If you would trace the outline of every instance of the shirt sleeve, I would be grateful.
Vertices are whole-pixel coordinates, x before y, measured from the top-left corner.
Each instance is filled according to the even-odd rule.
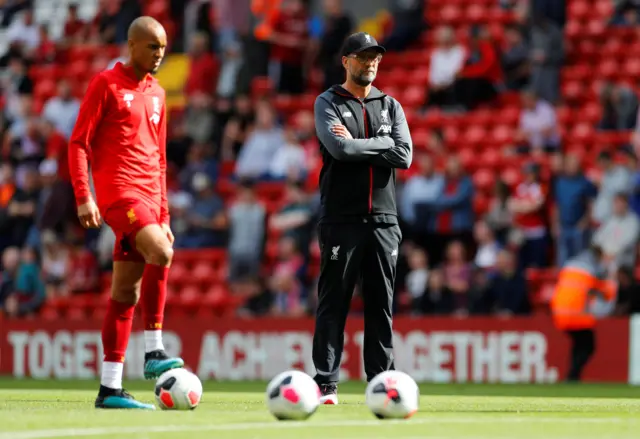
[[[391,137],[394,143],[392,148],[370,159],[370,162],[375,165],[393,168],[408,169],[412,162],[412,140],[404,111],[399,101],[393,100],[395,108],[393,126],[392,125]]]
[[[83,99],[75,126],[70,140],[68,157],[70,174],[77,206],[79,206],[87,202],[91,197],[88,174],[88,165],[91,155],[91,148],[95,133],[103,117],[106,108],[108,87],[105,79],[101,76],[96,76],[91,82]]]
[[[166,104],[163,106],[160,118],[160,123],[159,146],[160,158],[159,162],[160,166],[161,190],[161,205],[160,222],[163,224],[170,224],[170,218],[168,205],[167,190],[166,186],[167,180],[166,138]]]
[[[365,139],[345,139],[334,134],[331,130],[332,126],[342,123],[330,103],[320,96],[316,99],[314,107],[314,116],[317,136],[322,144],[327,150],[336,160],[345,161],[363,161],[382,152],[386,151],[394,145],[392,138],[384,136]]]

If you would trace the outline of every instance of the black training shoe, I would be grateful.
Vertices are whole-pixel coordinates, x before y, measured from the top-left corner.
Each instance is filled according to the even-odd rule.
[[[95,408],[106,409],[136,409],[155,410],[155,406],[151,404],[147,404],[137,401],[130,393],[123,389],[112,389],[101,385],[99,393],[95,401]]]
[[[153,379],[157,378],[165,372],[172,369],[181,368],[184,366],[184,361],[180,358],[171,358],[162,350],[157,350],[145,354],[144,375],[145,379]]]
[[[334,382],[329,384],[320,384],[319,386],[321,394],[320,403],[326,405],[338,405],[337,386]]]

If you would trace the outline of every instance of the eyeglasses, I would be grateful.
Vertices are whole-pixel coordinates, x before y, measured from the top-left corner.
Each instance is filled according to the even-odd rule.
[[[359,53],[361,54],[357,54],[349,55],[350,58],[356,59],[359,63],[364,64],[372,61],[377,64],[381,62],[382,58],[382,54],[375,54]]]

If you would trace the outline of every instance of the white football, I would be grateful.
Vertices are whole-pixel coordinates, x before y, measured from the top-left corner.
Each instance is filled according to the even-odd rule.
[[[410,417],[418,410],[419,404],[419,389],[414,379],[405,373],[398,371],[385,371],[374,377],[368,385],[366,391],[366,404],[376,417],[380,419],[406,419]]]
[[[266,404],[271,414],[278,420],[303,420],[309,418],[316,410],[320,404],[320,390],[314,379],[302,371],[292,370],[281,373],[271,380],[266,389]]]
[[[193,410],[199,405],[203,391],[202,384],[199,378],[191,372],[182,368],[176,368],[168,371],[164,373],[157,379],[155,387],[155,394],[156,400],[161,409],[166,410]]]

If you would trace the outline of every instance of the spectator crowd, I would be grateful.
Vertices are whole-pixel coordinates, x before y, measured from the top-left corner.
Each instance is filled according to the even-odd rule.
[[[521,105],[517,133],[501,154],[522,157],[518,184],[496,178],[488,209],[476,209],[477,183],[461,158],[447,148],[447,138],[435,129],[426,145],[415,145],[413,168],[402,175],[397,203],[405,239],[399,255],[396,306],[400,312],[465,316],[477,314],[518,315],[534,312],[527,270],[559,267],[593,243],[600,245],[620,286],[617,313],[640,311],[634,274],[640,230],[639,134],[624,148],[597,151],[597,172],[586,174],[584,157],[564,150],[559,119],[561,72],[567,56],[563,32],[565,1],[495,0],[500,7],[514,12],[515,20],[497,41],[489,26],[477,25],[463,31],[424,22],[426,1],[391,0],[392,27],[386,29],[382,44],[397,52],[413,47],[425,31],[434,34],[436,43],[430,54],[424,112],[463,113],[490,106],[505,93],[519,93]],[[171,51],[185,51],[191,61],[184,89],[185,107],[170,114],[168,148],[171,224],[177,249],[221,248],[227,251],[226,288],[245,301],[239,313],[297,316],[312,312],[317,274],[315,226],[319,203],[317,180],[322,164],[310,109],[286,115],[277,111],[272,94],[256,97],[256,88],[271,86],[279,96],[294,96],[342,82],[339,52],[343,39],[357,28],[354,19],[339,0],[323,0],[320,14],[314,15],[309,1],[285,0],[278,7],[268,1],[222,0],[218,1],[169,2],[174,40]],[[70,184],[66,149],[78,112],[80,94],[73,83],[60,79],[55,94],[44,102],[36,100],[33,67],[64,62],[71,47],[80,44],[124,46],[128,24],[145,9],[137,0],[102,1],[94,18],[80,16],[78,5],[70,4],[62,36],[50,38],[46,24],[35,24],[32,1],[8,0],[0,8],[10,47],[0,59],[0,107],[1,161],[0,168],[0,308],[9,316],[32,315],[46,300],[101,290],[102,273],[109,273],[115,237],[107,225],[96,231],[84,231],[75,220],[75,202]],[[631,86],[607,81],[599,89],[602,117],[597,128],[603,131],[635,130],[639,101]],[[609,26],[637,26],[638,2],[616,0]],[[103,69],[127,58],[125,48],[114,60],[98,56],[92,68]]]

